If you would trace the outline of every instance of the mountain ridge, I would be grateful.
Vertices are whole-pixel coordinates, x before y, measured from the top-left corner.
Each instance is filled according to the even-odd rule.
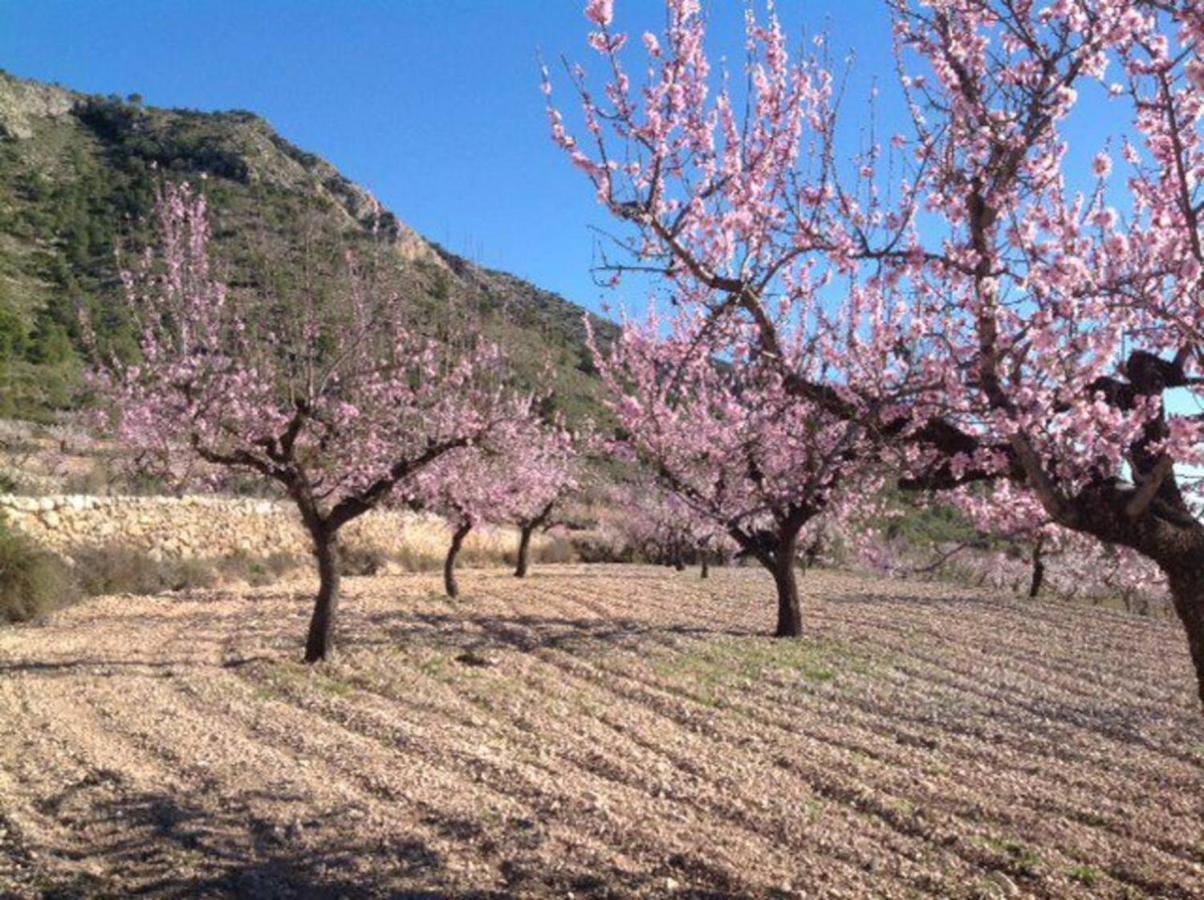
[[[430,316],[457,302],[481,311],[483,329],[507,349],[521,374],[534,383],[552,363],[557,401],[571,419],[603,416],[599,387],[585,339],[585,316],[606,341],[616,333],[616,324],[517,276],[479,266],[423,237],[325,159],[286,140],[261,115],[243,110],[212,112],[146,106],[139,96],[93,95],[0,72],[0,415],[39,417],[71,404],[80,373],[78,311],[82,306],[110,330],[117,344],[132,340],[122,314],[114,248],[145,243],[156,179],[202,181],[215,216],[214,243],[236,270],[254,253],[251,232],[265,232],[287,244],[298,242],[297,223],[303,215],[320,217],[326,227],[356,241],[382,235],[389,251],[410,274],[408,299]]]

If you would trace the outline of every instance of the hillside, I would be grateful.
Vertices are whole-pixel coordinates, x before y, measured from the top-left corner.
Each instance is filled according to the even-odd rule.
[[[557,403],[574,417],[598,413],[597,384],[585,346],[582,308],[513,276],[480,268],[430,243],[377,205],[369,192],[347,179],[326,161],[287,142],[260,117],[245,111],[213,113],[147,107],[138,98],[96,97],[0,73],[0,416],[41,416],[71,403],[80,372],[77,325],[79,307],[89,308],[105,339],[120,348],[131,341],[118,297],[116,249],[134,250],[147,239],[143,221],[150,209],[157,177],[203,181],[213,213],[217,251],[235,280],[250,278],[260,242],[267,240],[295,248],[302,241],[300,222],[319,220],[322,228],[354,243],[381,234],[406,277],[408,298],[420,315],[435,318],[473,309],[488,332],[507,347],[523,375],[533,382],[549,357],[555,366]],[[612,334],[614,325],[599,319],[596,324],[604,335]]]
[[[803,581],[808,636],[795,642],[769,639],[768,577],[756,570],[718,569],[709,581],[647,567],[545,566],[525,583],[500,570],[466,571],[462,601],[440,597],[434,575],[349,580],[342,655],[316,670],[298,664],[298,629],[311,585],[98,600],[54,615],[47,624],[0,631],[0,718],[12,735],[0,744],[0,896],[500,897],[1204,897],[1200,802],[1204,786],[1204,748],[1181,637],[1171,624],[1059,604],[1017,601],[950,586],[884,582],[813,570]]]

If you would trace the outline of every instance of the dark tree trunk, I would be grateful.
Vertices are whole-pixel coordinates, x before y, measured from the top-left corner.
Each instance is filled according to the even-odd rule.
[[[683,571],[687,568],[684,561],[680,554],[674,557],[672,565],[675,570],[679,572]]]
[[[791,553],[781,553],[774,562],[773,573],[773,582],[778,588],[778,626],[773,633],[774,638],[801,638],[803,634],[803,610],[798,601],[798,576],[795,566],[795,555]]]
[[[536,527],[535,523],[525,523],[520,526],[520,538],[516,568],[514,573],[515,577],[523,578],[527,576],[529,568],[530,545],[532,537]]]
[[[1189,649],[1197,677],[1197,690],[1200,700],[1204,704],[1204,560],[1194,560],[1192,564],[1176,572],[1168,572],[1170,589],[1175,609],[1187,635]]]
[[[1028,593],[1029,598],[1037,598],[1042,586],[1046,569],[1043,557],[1043,552],[1042,543],[1039,539],[1034,545],[1032,555],[1032,571],[1031,580]]]
[[[709,578],[709,554],[704,550],[701,554],[700,563],[700,578],[705,579]]]
[[[333,651],[333,630],[336,618],[340,591],[340,571],[336,534],[322,527],[313,533],[314,551],[318,564],[320,583],[306,641],[305,662],[312,663],[327,659]]]
[[[799,532],[817,511],[800,506],[779,519],[777,530],[761,530],[753,532],[736,527],[729,528],[729,534],[746,555],[756,559],[774,578],[777,600],[777,620],[774,637],[801,637],[803,633],[801,606],[797,584],[798,564],[796,557]]]
[[[450,597],[455,598],[459,596],[459,588],[455,574],[455,564],[465,538],[471,530],[471,524],[461,524],[453,534],[452,542],[445,561],[444,570],[444,581],[446,593]]]
[[[801,637],[803,632],[800,600],[798,591],[795,553],[797,541],[797,529],[792,533],[783,533],[774,554],[772,572],[777,590],[778,608],[777,625],[774,633],[776,637]]]

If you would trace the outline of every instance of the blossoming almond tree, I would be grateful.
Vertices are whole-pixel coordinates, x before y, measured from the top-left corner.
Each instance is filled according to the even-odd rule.
[[[783,361],[780,317],[770,301],[801,265],[829,265],[849,277],[849,292],[831,316],[847,321],[868,292],[884,311],[875,334],[889,382],[847,379],[833,386],[780,365],[784,387],[836,416],[861,418],[880,446],[900,446],[911,486],[942,489],[982,480],[1010,479],[1025,484],[1056,524],[1141,553],[1166,573],[1204,695],[1204,529],[1187,495],[1183,467],[1201,465],[1203,417],[1169,412],[1164,395],[1175,389],[1200,399],[1203,261],[1201,215],[1204,8],[1192,0],[1087,0],[1036,5],[1026,0],[890,0],[915,136],[895,136],[890,152],[873,143],[858,155],[853,187],[840,183],[831,77],[811,61],[792,62],[777,21],[749,16],[748,106],[738,115],[726,88],[715,89],[697,0],[667,0],[668,29],[644,38],[648,78],[637,92],[629,75],[627,37],[613,28],[613,4],[599,0],[586,6],[609,81],[596,92],[581,68],[570,70],[583,101],[587,142],[578,141],[551,108],[554,137],[588,175],[607,209],[634,228],[629,266],[663,271],[680,302],[700,307],[712,322],[738,316],[749,330],[751,357]],[[1128,179],[1123,189],[1106,189],[1117,165],[1104,149],[1082,172],[1072,169],[1064,132],[1082,93],[1094,87],[1113,96]],[[878,184],[887,154],[901,177],[890,196]]]
[[[531,397],[511,400],[506,417],[485,440],[452,451],[414,478],[410,493],[417,503],[442,515],[452,527],[452,537],[444,567],[445,592],[453,598],[460,594],[454,568],[468,533],[480,526],[516,522],[520,524],[519,569],[516,574],[526,575],[530,539],[535,530],[552,520],[555,505],[577,486],[574,470],[574,437],[558,424],[547,422],[536,410]]]
[[[628,269],[659,272],[667,278],[674,303],[683,309],[665,342],[646,329],[628,327],[618,350],[604,367],[613,393],[624,398],[617,410],[639,452],[673,490],[723,527],[745,550],[773,573],[779,596],[778,635],[801,634],[795,567],[799,531],[830,504],[836,488],[876,462],[866,443],[888,397],[907,394],[913,365],[893,350],[899,336],[913,327],[883,281],[854,284],[846,304],[827,305],[824,294],[846,267],[834,249],[852,240],[827,213],[832,196],[827,147],[831,136],[833,91],[831,76],[812,61],[791,64],[778,23],[748,22],[750,105],[740,114],[726,88],[714,92],[704,47],[705,23],[695,0],[671,0],[666,35],[643,37],[649,71],[644,88],[635,90],[624,64],[625,35],[611,30],[611,3],[590,3],[586,13],[599,29],[590,38],[610,74],[605,107],[595,101],[583,69],[569,69],[582,101],[587,143],[570,134],[558,109],[548,106],[554,138],[595,184],[598,197],[615,216],[635,226],[635,237],[621,241],[627,257],[609,266],[617,275]],[[815,169],[800,178],[795,166]]]
[[[308,284],[282,298],[265,291],[231,290],[212,272],[205,198],[187,187],[167,184],[157,204],[158,243],[134,270],[123,274],[130,303],[137,309],[142,327],[141,358],[136,363],[107,358],[94,381],[113,406],[115,432],[134,455],[178,479],[196,481],[224,471],[251,474],[276,485],[294,502],[313,543],[320,582],[306,641],[305,660],[325,660],[332,650],[340,587],[338,533],[344,525],[390,499],[402,484],[449,452],[480,440],[499,420],[502,359],[497,350],[473,339],[453,353],[406,328],[403,300],[363,273],[350,255],[343,262],[331,297],[328,285]]]
[[[1015,482],[1000,479],[988,487],[975,485],[943,494],[981,533],[1016,548],[1028,563],[1027,596],[1036,598],[1047,583],[1059,597],[1073,596],[1078,588],[1100,591],[1111,589],[1119,596],[1154,593],[1161,578],[1156,565],[1129,548],[1105,544],[1083,533],[1062,527],[1053,522],[1037,498]],[[1059,563],[1052,573],[1047,564],[1052,561]]]
[[[829,415],[813,404],[804,403],[785,389],[775,368],[750,364],[727,365],[697,350],[710,324],[704,317],[679,316],[668,338],[659,335],[660,324],[654,316],[642,328],[627,324],[608,356],[594,350],[598,368],[614,399],[612,404],[635,455],[694,515],[723,530],[746,553],[767,569],[775,580],[778,608],[775,636],[791,637],[803,634],[797,579],[800,534],[815,518],[833,506],[850,481],[865,474],[860,422]],[[804,340],[791,357],[799,372],[823,356],[808,357],[801,348],[815,349]]]
[[[1155,564],[1129,548],[1106,544],[1088,535],[1055,525],[1036,498],[1018,483],[1003,478],[988,485],[978,483],[918,498],[920,507],[939,500],[941,508],[957,510],[973,531],[967,537],[936,542],[917,534],[910,539],[882,527],[883,522],[902,517],[903,509],[885,510],[877,522],[862,521],[854,531],[846,531],[855,560],[874,571],[905,577],[945,572],[982,584],[1024,592],[1032,599],[1045,590],[1062,599],[1121,600],[1131,610],[1136,599],[1152,600],[1164,593],[1165,580]]]
[[[697,558],[700,564],[700,578],[708,578],[711,558],[722,559],[733,557],[737,550],[723,528],[710,519],[701,516],[690,506],[661,484],[654,475],[640,468],[632,476],[612,484],[607,492],[607,506],[619,515],[614,527],[621,535],[621,551],[645,562],[672,566],[682,572],[688,561]],[[629,455],[629,447],[611,445],[615,450],[625,456]]]
[[[444,561],[443,573],[445,593],[455,599],[460,593],[456,572],[456,564],[465,540],[474,528],[497,522],[509,516],[512,486],[507,478],[507,467],[501,449],[479,444],[471,447],[463,447],[447,454],[438,462],[416,477],[412,489],[416,505],[436,513],[446,520],[451,530],[451,539]]]
[[[567,499],[581,489],[582,450],[591,442],[586,434],[575,434],[558,421],[534,422],[513,463],[510,475],[516,488],[511,507],[511,520],[518,526],[519,532],[515,577],[526,577],[529,571],[531,539],[536,532],[546,532],[558,522],[558,513]]]
[[[909,149],[918,161],[917,192],[930,218],[892,263],[918,303],[944,308],[928,344],[927,364],[942,388],[929,396],[927,414],[948,426],[948,437],[919,444],[913,462],[919,484],[938,487],[1003,476],[1023,482],[1054,524],[1139,552],[1165,572],[1195,665],[1200,696],[1204,701],[1204,530],[1189,499],[1184,467],[1202,463],[1204,420],[1168,409],[1169,390],[1200,398],[1204,283],[1201,114],[1204,110],[1204,8],[1192,1],[1097,0],[1037,7],[1017,0],[962,0],[956,4],[892,2],[916,126]],[[1077,107],[1089,93],[1106,94],[1127,131],[1117,136],[1127,178],[1113,187],[1116,164],[1103,146],[1091,164],[1076,170],[1068,160]]]

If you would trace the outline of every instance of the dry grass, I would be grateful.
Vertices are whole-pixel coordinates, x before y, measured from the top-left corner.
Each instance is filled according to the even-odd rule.
[[[564,566],[519,581],[498,570],[463,573],[464,599],[447,602],[430,575],[350,580],[339,660],[311,670],[294,663],[309,601],[301,587],[140,599],[108,598],[55,615],[48,626],[0,631],[0,896],[83,895],[420,896],[881,896],[1204,897],[1204,733],[1179,632],[1170,624],[1105,612],[1012,601],[941,585],[896,585],[819,572],[806,577],[808,639],[781,643],[762,636],[771,621],[766,579],[754,571],[717,571],[710,581],[650,568]]]
[[[412,516],[401,529],[382,532],[378,525],[374,530],[370,519],[356,520],[347,527],[342,539],[344,549],[350,553],[378,560],[382,570],[391,569],[396,572],[420,573],[441,570],[451,542],[451,530],[445,521],[431,516]],[[458,560],[458,567],[512,565],[517,555],[518,531],[510,527],[484,527],[472,530],[466,539]],[[532,542],[532,558],[536,562],[555,556],[559,548],[557,539],[546,534],[536,534]]]

